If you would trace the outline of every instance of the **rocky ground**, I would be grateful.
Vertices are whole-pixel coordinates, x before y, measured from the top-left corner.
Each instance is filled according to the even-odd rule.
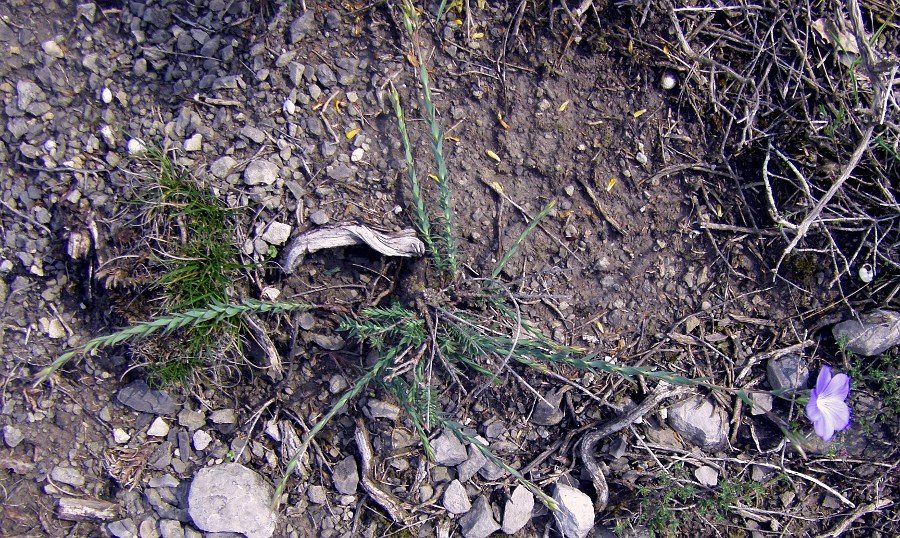
[[[269,500],[300,440],[357,377],[361,351],[336,328],[342,317],[393,295],[400,298],[414,262],[383,258],[362,247],[311,254],[287,275],[282,264],[290,237],[331,224],[353,222],[395,233],[411,225],[405,166],[393,114],[382,93],[391,83],[399,89],[421,161],[428,159],[415,73],[395,5],[231,0],[11,1],[0,5],[0,95],[2,110],[0,287],[3,363],[0,535],[7,536],[347,536],[487,536],[493,532],[523,536],[667,534],[746,535],[886,535],[899,528],[894,505],[899,478],[897,428],[877,418],[894,414],[884,394],[855,385],[851,405],[858,420],[831,445],[817,441],[798,406],[762,395],[753,410],[731,394],[696,390],[653,411],[599,444],[599,459],[611,487],[609,507],[595,515],[592,485],[576,448],[583,434],[631,408],[654,389],[649,381],[633,387],[614,377],[564,368],[549,375],[522,371],[474,397],[444,386],[443,409],[561,503],[565,516],[553,515],[505,471],[446,431],[431,432],[435,458],[429,462],[399,405],[379,390],[367,390],[321,433],[274,514]],[[557,208],[529,238],[502,276],[516,285],[526,314],[554,341],[588,349],[622,364],[656,366],[739,389],[807,388],[822,364],[851,368],[828,329],[841,318],[839,291],[825,286],[826,272],[794,263],[788,271],[815,294],[769,277],[771,236],[709,225],[747,204],[706,160],[704,120],[682,107],[681,78],[654,55],[644,36],[671,33],[665,25],[634,27],[641,10],[624,4],[601,9],[607,28],[573,45],[567,19],[493,5],[427,28],[434,98],[446,131],[445,146],[466,275],[486,275],[544,204],[555,199]],[[66,365],[45,383],[35,384],[35,374],[66,350],[160,312],[166,290],[153,285],[183,221],[161,231],[157,148],[226,206],[240,267],[230,288],[231,298],[290,299],[318,305],[307,313],[265,316],[264,330],[287,365],[287,376],[273,376],[254,346],[229,347],[186,382],[160,385],[155,361],[174,352],[165,340],[101,350]],[[879,355],[898,343],[898,315],[890,312],[863,325],[882,328],[855,341],[857,326],[846,329],[859,354]],[[793,449],[767,413],[805,433],[806,459]],[[397,502],[406,517],[400,522],[369,488],[373,482]],[[369,437],[373,458],[360,455],[359,429]]]

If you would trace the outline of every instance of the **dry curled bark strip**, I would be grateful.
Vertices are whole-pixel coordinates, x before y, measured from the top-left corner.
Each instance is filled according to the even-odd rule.
[[[386,511],[393,521],[399,525],[404,526],[409,523],[409,514],[398,499],[390,493],[382,489],[380,485],[374,480],[372,472],[372,464],[374,457],[374,453],[365,424],[361,419],[357,419],[357,426],[354,437],[361,457],[360,481],[364,490],[371,497]]]
[[[605,509],[608,501],[609,492],[605,477],[595,457],[595,450],[599,441],[627,427],[660,405],[664,400],[681,394],[686,391],[686,387],[674,386],[661,382],[640,404],[618,417],[585,434],[580,445],[580,454],[585,467],[591,477],[597,496],[595,503],[595,511],[598,513]]]
[[[284,273],[291,274],[306,254],[325,249],[357,245],[367,245],[385,256],[416,257],[424,255],[424,244],[417,238],[414,230],[406,229],[399,232],[390,234],[378,232],[364,225],[348,224],[317,228],[301,234],[294,238],[283,251],[281,258],[281,263]]]

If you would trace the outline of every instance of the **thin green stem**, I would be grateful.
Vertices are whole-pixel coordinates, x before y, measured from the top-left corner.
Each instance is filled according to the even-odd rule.
[[[555,201],[550,201],[540,212],[527,226],[512,245],[500,261],[492,273],[491,277],[496,280],[505,266],[514,255],[527,237],[539,223],[542,219],[546,217],[555,206]]]

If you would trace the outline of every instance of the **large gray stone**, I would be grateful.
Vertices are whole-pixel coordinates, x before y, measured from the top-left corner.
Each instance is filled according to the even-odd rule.
[[[808,366],[805,360],[797,354],[788,354],[779,358],[769,360],[767,364],[767,378],[771,387],[776,390],[781,389],[802,389],[806,388],[809,376]]]
[[[533,494],[527,488],[520,484],[516,487],[511,496],[505,504],[503,516],[502,531],[507,534],[514,534],[524,527],[531,519],[535,503]]]
[[[39,85],[33,82],[19,80],[16,85],[17,93],[17,106],[20,111],[26,111],[31,104],[35,102],[41,102],[46,100],[46,95]]]
[[[188,500],[189,515],[197,527],[208,532],[232,532],[245,534],[249,538],[270,538],[275,531],[277,515],[271,508],[274,490],[259,474],[239,464],[229,463],[201,469],[196,475],[191,483]]]
[[[159,415],[169,415],[173,414],[178,410],[178,406],[166,392],[152,389],[144,381],[135,381],[121,389],[118,393],[116,398],[118,402],[137,411]]]
[[[244,183],[251,186],[260,185],[271,185],[278,179],[278,166],[271,162],[263,160],[258,160],[250,163],[245,170],[243,175]]]
[[[290,41],[292,45],[298,42],[308,35],[314,32],[315,30],[314,10],[308,10],[301,15],[301,16],[294,20],[290,27]]]
[[[465,488],[459,480],[453,480],[447,487],[443,496],[443,505],[446,510],[453,514],[461,514],[466,513],[470,510],[472,506]]]
[[[494,518],[492,509],[486,497],[482,495],[477,498],[470,511],[460,519],[463,538],[486,538],[501,528]]]
[[[900,314],[894,311],[882,309],[877,309],[860,315],[858,320],[853,319],[836,324],[833,328],[832,332],[836,340],[843,345],[846,351],[866,356],[880,355],[892,347],[900,345]]]
[[[594,525],[594,506],[589,496],[574,487],[558,483],[554,489],[553,498],[558,503],[558,511],[552,512],[560,530],[565,538],[584,538],[592,529]]]
[[[726,429],[727,418],[725,412],[708,399],[696,396],[677,403],[668,409],[668,421],[670,426],[681,435],[704,450],[720,450],[724,448],[727,442]]]
[[[333,469],[332,478],[337,491],[345,495],[355,495],[359,481],[359,477],[357,463],[353,456],[348,456],[339,462]]]
[[[452,467],[466,461],[468,457],[466,449],[451,431],[445,431],[436,439],[431,443],[434,451],[434,460],[437,465]]]

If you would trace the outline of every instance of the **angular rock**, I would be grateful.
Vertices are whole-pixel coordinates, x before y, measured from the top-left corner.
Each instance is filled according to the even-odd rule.
[[[432,447],[435,453],[434,460],[437,465],[452,467],[464,462],[468,457],[466,449],[453,433],[445,430],[439,437],[432,442]]]
[[[138,528],[134,521],[130,518],[120,520],[109,523],[106,528],[110,535],[114,536],[116,538],[138,538]]]
[[[262,235],[262,239],[267,243],[271,245],[282,245],[289,239],[292,229],[290,225],[277,221],[273,221]]]
[[[478,473],[482,478],[488,481],[496,481],[505,477],[508,473],[506,470],[491,461],[487,461],[479,470]]]
[[[500,529],[507,534],[514,534],[523,528],[531,519],[535,503],[533,494],[521,484],[516,487],[511,496],[507,501],[504,508],[502,528]]]
[[[261,130],[255,127],[249,125],[242,128],[240,132],[241,135],[258,144],[262,144],[266,141],[266,137],[265,133]]]
[[[706,398],[695,396],[677,403],[668,409],[668,423],[673,429],[699,447],[704,450],[716,451],[725,448],[727,439],[726,432],[727,418],[725,412]]]
[[[271,162],[263,160],[258,160],[250,163],[245,170],[243,175],[244,183],[251,186],[260,185],[271,185],[278,179],[278,166]]]
[[[488,461],[486,456],[473,444],[469,444],[467,448],[468,456],[466,460],[457,466],[458,479],[462,482],[466,482],[481,470]],[[477,440],[487,447],[488,442],[479,436]]]
[[[74,468],[62,466],[56,466],[51,471],[50,478],[55,482],[64,484],[79,488],[85,485],[85,479],[81,472]]]
[[[501,528],[494,518],[492,509],[486,497],[483,495],[477,498],[472,507],[460,520],[462,534],[464,538],[486,538]]]
[[[184,409],[178,413],[178,424],[191,431],[195,431],[206,425],[206,419],[204,413],[200,411],[195,411],[187,409]]]
[[[699,466],[694,472],[694,475],[701,484],[707,487],[713,487],[717,485],[718,481],[718,474],[717,470],[709,466]]]
[[[210,173],[217,178],[222,179],[228,176],[232,169],[236,166],[237,162],[232,156],[223,156],[213,162],[210,166]]]
[[[16,85],[17,95],[17,106],[20,111],[25,112],[32,103],[37,102],[42,102],[46,100],[46,96],[40,86],[33,82],[19,80]]]
[[[546,426],[552,426],[558,424],[564,418],[564,411],[559,407],[563,396],[568,389],[568,386],[548,392],[545,396],[543,400],[539,400],[530,421],[536,424]]]
[[[227,408],[225,409],[220,409],[212,412],[209,417],[209,421],[215,424],[235,424],[237,420],[236,414],[234,409]]]
[[[318,485],[309,485],[307,488],[307,496],[310,502],[313,504],[321,505],[327,503],[327,497],[325,491],[323,487]]]
[[[348,456],[339,462],[333,469],[332,477],[335,487],[339,493],[346,495],[355,495],[359,481],[359,477],[357,463],[353,456]]]
[[[767,378],[772,389],[801,389],[806,388],[809,376],[809,372],[807,364],[803,358],[796,354],[788,354],[779,358],[769,360],[767,364]]]
[[[465,488],[459,480],[453,480],[447,487],[444,493],[442,504],[447,511],[453,514],[462,514],[468,512],[472,506]]]
[[[552,514],[557,522],[562,533],[565,538],[584,538],[592,529],[594,525],[594,507],[590,497],[578,489],[558,483],[554,489],[553,498],[560,508]]]
[[[3,438],[6,445],[10,448],[14,448],[20,444],[24,439],[25,437],[21,430],[11,425],[6,425],[3,429]]]
[[[161,538],[185,538],[185,533],[184,529],[179,521],[170,519],[162,519],[159,523],[159,529]]]
[[[152,389],[143,381],[134,381],[120,390],[116,398],[119,403],[137,411],[159,415],[169,415],[174,414],[179,407],[166,392],[158,390]]]
[[[880,355],[892,347],[900,345],[900,313],[891,310],[881,309],[876,309],[860,315],[858,320],[852,319],[837,324],[831,329],[836,340],[843,345],[845,350],[859,355],[870,356]]]
[[[229,532],[242,533],[249,538],[268,538],[272,536],[276,528],[277,513],[270,508],[275,489],[257,473],[238,464],[230,463],[201,469],[191,482],[188,500],[189,515],[199,529],[210,532]]]
[[[203,137],[201,133],[196,133],[183,142],[183,149],[188,152],[194,152],[202,150],[202,145]]]
[[[154,437],[166,437],[169,432],[169,427],[165,420],[158,416],[152,423],[147,431],[147,435]]]
[[[307,10],[299,17],[292,22],[289,33],[291,44],[295,44],[311,33],[315,32],[314,10]]]
[[[212,440],[210,434],[203,430],[198,429],[194,433],[192,439],[193,445],[195,450],[199,451],[203,451],[208,447]]]
[[[312,223],[318,226],[322,226],[327,224],[330,220],[329,216],[326,212],[321,210],[317,210],[309,215],[309,218]]]
[[[391,403],[379,400],[372,399],[368,401],[368,407],[370,415],[374,418],[384,418],[390,420],[398,420],[400,413],[400,408],[397,406]]]

